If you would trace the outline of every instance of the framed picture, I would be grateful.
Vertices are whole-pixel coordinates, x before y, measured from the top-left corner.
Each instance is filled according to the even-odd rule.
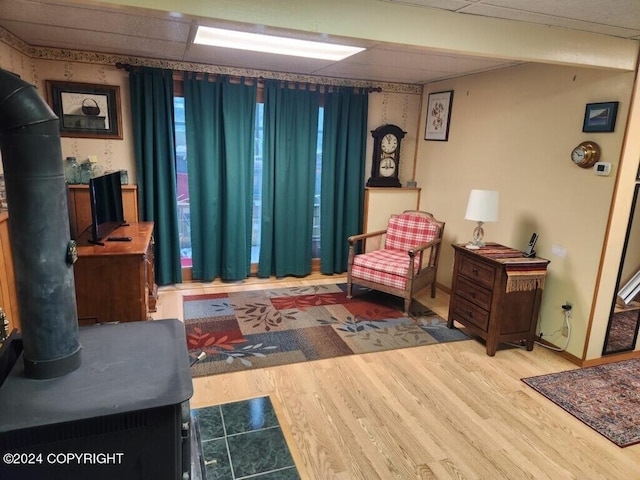
[[[453,96],[453,90],[449,91],[438,92],[429,94],[428,98],[426,122],[425,133],[425,140],[447,141],[448,139],[451,109]]]
[[[48,102],[54,112],[60,119],[60,135],[66,137],[103,138],[122,139],[122,125],[119,86],[100,85],[72,82],[47,81],[46,83]]]
[[[605,102],[603,103],[591,103],[586,105],[582,132],[614,132],[618,106],[618,102]]]

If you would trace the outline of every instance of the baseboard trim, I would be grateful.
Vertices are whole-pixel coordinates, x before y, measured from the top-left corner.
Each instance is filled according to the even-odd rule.
[[[594,359],[586,360],[582,363],[582,367],[587,367],[600,365],[612,363],[620,361],[633,359],[640,358],[640,351],[634,351],[630,352],[627,352],[616,354],[607,355],[599,358]]]

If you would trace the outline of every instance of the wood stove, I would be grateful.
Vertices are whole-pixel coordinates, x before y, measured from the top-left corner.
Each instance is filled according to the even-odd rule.
[[[177,480],[190,478],[190,426],[188,401],[193,391],[183,323],[178,320],[159,320],[155,321],[99,325],[79,328],[83,359],[80,367],[64,376],[47,380],[31,379],[25,376],[23,362],[18,357],[0,389],[0,478],[27,480],[114,480]]]

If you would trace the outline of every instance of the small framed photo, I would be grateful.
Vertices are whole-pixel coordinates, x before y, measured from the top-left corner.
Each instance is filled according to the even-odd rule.
[[[454,90],[438,92],[429,94],[428,98],[426,122],[425,133],[425,140],[447,141],[448,139],[451,111]]]
[[[52,81],[46,80],[48,102],[54,112],[60,118],[60,135],[66,137],[103,138],[122,139],[122,125],[119,86],[115,86],[69,82]]]
[[[583,127],[583,132],[613,132],[615,127],[618,105],[619,102],[604,102],[602,103],[591,103],[586,105]]]

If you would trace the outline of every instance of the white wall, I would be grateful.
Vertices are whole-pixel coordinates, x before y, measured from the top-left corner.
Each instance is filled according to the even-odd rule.
[[[425,103],[429,92],[454,89],[449,142],[420,141],[418,146],[417,175],[418,185],[423,187],[421,206],[446,222],[445,243],[464,243],[470,239],[474,223],[463,219],[470,189],[476,188],[498,190],[500,194],[499,222],[485,225],[485,239],[524,250],[532,231],[540,234],[536,250],[540,256],[551,260],[541,307],[540,331],[550,333],[559,329],[563,320],[561,305],[568,301],[573,304],[573,333],[568,348],[570,354],[582,359],[588,330],[622,146],[634,77],[634,73],[619,73],[571,67],[529,64],[428,85],[423,98]],[[619,101],[617,127],[614,133],[582,133],[585,103]],[[577,167],[570,161],[570,151],[586,139],[596,141],[602,149],[602,161],[612,162],[613,173],[608,177],[596,176],[592,171]],[[453,249],[445,248],[442,253],[439,282],[450,287],[453,267]],[[566,258],[560,258],[552,254],[553,244],[567,249]],[[564,336],[548,339],[558,345],[564,344]],[[609,315],[593,320],[607,323]]]

